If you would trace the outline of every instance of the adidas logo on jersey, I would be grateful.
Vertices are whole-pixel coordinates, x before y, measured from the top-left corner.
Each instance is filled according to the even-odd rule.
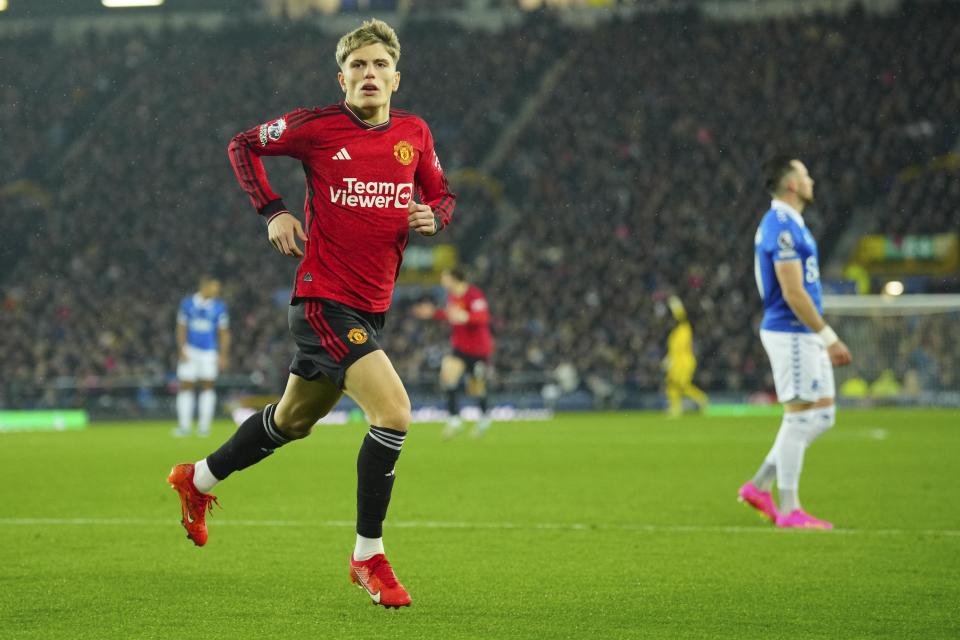
[[[335,155],[330,158],[336,160],[350,160],[352,159],[345,147],[342,147]]]

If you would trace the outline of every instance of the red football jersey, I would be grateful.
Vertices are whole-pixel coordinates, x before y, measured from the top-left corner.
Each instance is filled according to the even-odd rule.
[[[448,292],[447,308],[459,308],[468,312],[467,322],[462,324],[451,324],[451,344],[454,349],[468,355],[476,357],[487,358],[493,353],[494,345],[490,327],[490,314],[486,298],[480,289],[470,284],[464,294],[459,296]],[[440,320],[450,321],[446,309],[438,309],[435,313],[435,317]]]
[[[408,205],[415,195],[434,210],[439,230],[449,222],[457,199],[450,190],[436,154],[432,134],[423,119],[402,110],[390,110],[390,120],[378,126],[368,125],[343,103],[319,109],[299,109],[234,136],[227,150],[238,180],[260,214],[267,219],[288,208],[270,186],[260,157],[265,156],[288,156],[301,160],[306,175],[305,232],[308,237],[294,286],[294,296],[328,298],[368,312],[383,312],[389,308],[395,283],[409,235]]]

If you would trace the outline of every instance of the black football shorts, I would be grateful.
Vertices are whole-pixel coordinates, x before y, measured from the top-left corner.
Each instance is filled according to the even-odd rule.
[[[342,389],[347,368],[363,356],[380,349],[377,338],[385,323],[385,314],[362,311],[341,303],[322,298],[293,298],[288,311],[288,325],[298,348],[290,366],[290,372],[308,380],[315,380],[322,376],[326,376]]]
[[[467,354],[457,349],[452,349],[452,355],[464,362],[465,366],[464,375],[469,376],[476,380],[484,380],[488,377],[490,370],[490,360],[489,356],[479,356]]]

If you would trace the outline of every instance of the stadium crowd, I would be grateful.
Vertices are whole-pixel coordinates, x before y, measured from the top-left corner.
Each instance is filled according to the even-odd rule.
[[[432,126],[447,173],[478,165],[556,60],[573,51],[571,63],[493,176],[507,187],[500,207],[487,197],[462,198],[446,241],[479,247],[470,269],[492,303],[501,379],[573,369],[594,393],[657,388],[669,319],[663,299],[671,292],[682,296],[690,312],[701,367],[696,380],[707,389],[750,390],[771,387],[765,357],[755,336],[759,307],[753,279],[751,238],[767,200],[757,176],[758,160],[775,148],[798,150],[817,180],[818,203],[807,217],[826,257],[856,210],[869,207],[880,231],[960,229],[956,167],[936,168],[908,183],[896,179],[907,165],[926,165],[956,143],[960,86],[945,79],[960,76],[960,17],[951,5],[928,5],[883,18],[864,14],[749,23],[715,23],[688,13],[644,15],[583,30],[558,26],[542,14],[500,32],[474,32],[432,22],[411,22],[401,31],[403,80],[394,105],[422,114]],[[135,32],[64,45],[38,34],[0,42],[6,72],[0,85],[0,123],[10,143],[1,148],[0,220],[6,228],[30,230],[3,250],[0,406],[52,402],[57,377],[68,376],[95,387],[111,376],[169,378],[175,369],[174,317],[177,304],[206,272],[222,278],[233,321],[232,371],[254,373],[265,389],[275,390],[292,352],[283,309],[294,265],[273,253],[227,162],[225,147],[233,133],[301,105],[325,105],[339,99],[333,62],[335,40],[304,24],[286,24],[282,37],[255,24],[237,24],[218,31]],[[388,322],[386,346],[405,380],[430,380],[446,344],[443,327],[412,320],[407,309],[416,296],[400,296]],[[302,170],[295,161],[276,159],[267,164],[272,183],[291,205],[303,196]],[[933,342],[918,344],[955,378],[959,364]],[[26,181],[34,189],[11,190]]]

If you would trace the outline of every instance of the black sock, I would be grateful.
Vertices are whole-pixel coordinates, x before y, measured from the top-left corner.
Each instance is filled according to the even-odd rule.
[[[395,477],[394,470],[406,433],[383,427],[372,426],[362,442],[357,461],[357,534],[369,538],[382,538],[382,523],[385,518]]]
[[[488,411],[488,397],[485,393],[478,398],[479,407],[481,411],[484,416]]]
[[[445,393],[446,393],[447,405],[448,413],[450,417],[454,417],[458,414],[457,397],[457,389],[447,389]]]
[[[275,405],[267,405],[263,411],[258,412],[243,422],[231,438],[216,451],[206,458],[209,469],[216,478],[223,480],[233,472],[244,469],[260,461],[273,453],[275,449],[291,441],[278,430],[274,418]]]

